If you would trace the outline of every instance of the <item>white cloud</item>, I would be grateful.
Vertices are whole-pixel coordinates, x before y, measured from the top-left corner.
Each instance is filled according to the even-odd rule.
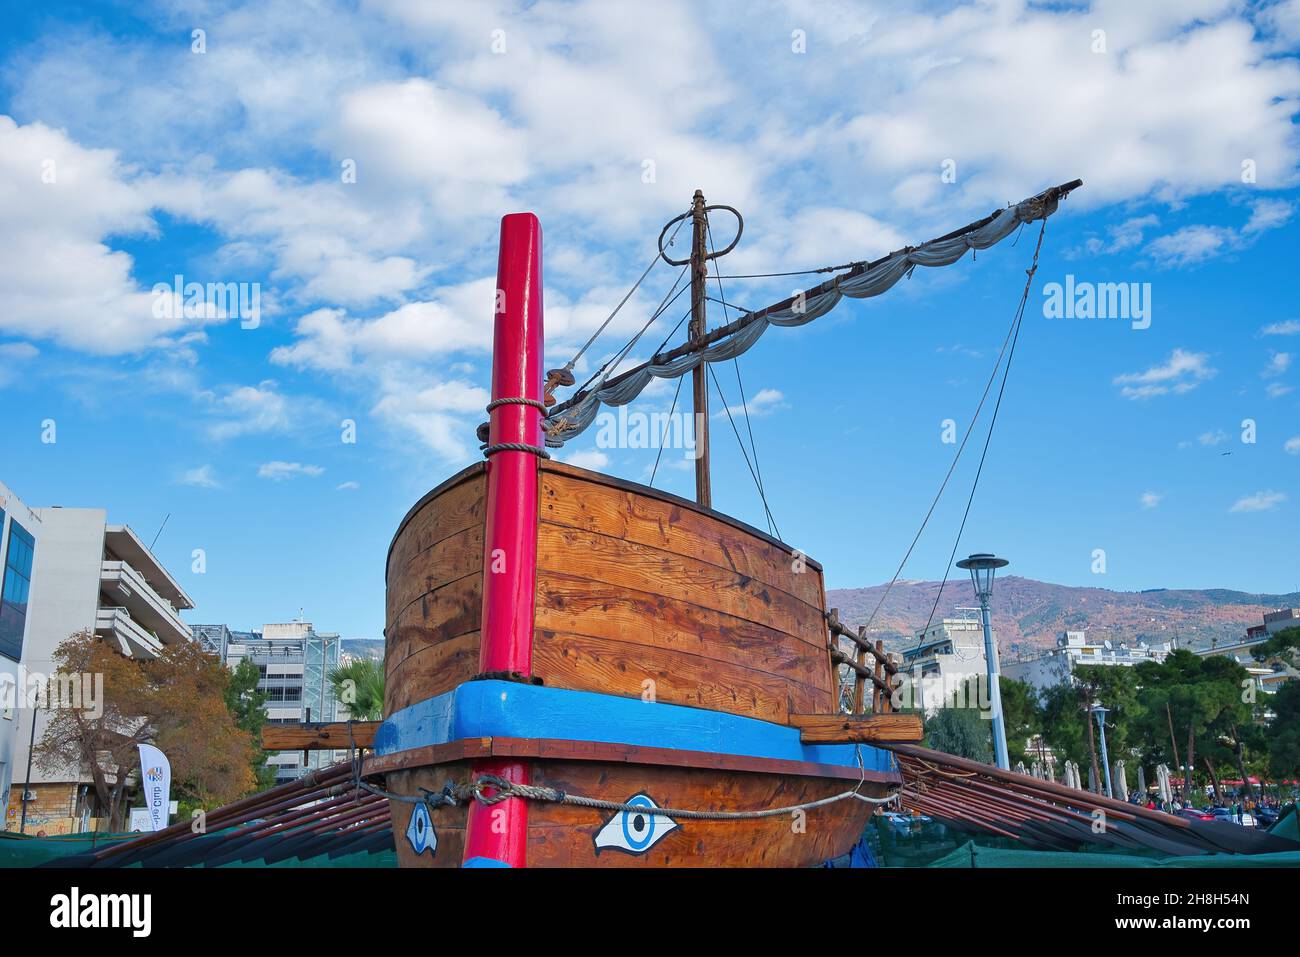
[[[275,384],[268,380],[256,386],[244,386],[236,388],[216,401],[215,408],[224,418],[209,427],[209,435],[216,439],[226,439],[248,434],[259,434],[286,430],[290,426],[289,401],[275,389]]]
[[[346,481],[336,486],[336,490],[356,490],[360,488],[360,484],[355,481]]]
[[[763,388],[747,399],[745,405],[739,404],[731,405],[713,414],[713,418],[725,418],[729,412],[732,417],[737,420],[746,414],[746,408],[751,418],[763,416],[785,407],[784,394],[778,390],[770,388]]]
[[[16,342],[12,343],[0,343],[0,387],[5,386],[19,377],[19,364],[29,362],[39,354],[39,350],[34,346],[25,342]]]
[[[1253,512],[1274,510],[1278,505],[1287,500],[1287,494],[1271,490],[1257,492],[1251,495],[1240,498],[1230,507],[1229,512]]]
[[[1235,244],[1236,233],[1225,227],[1201,225],[1191,225],[1150,242],[1144,249],[1161,265],[1167,267],[1181,267],[1201,262],[1214,257]]]
[[[1247,222],[1239,229],[1225,226],[1195,225],[1186,226],[1171,234],[1157,238],[1144,248],[1161,266],[1173,268],[1191,265],[1205,261],[1226,252],[1244,250],[1263,232],[1282,226],[1290,219],[1294,208],[1290,203],[1281,200],[1261,199],[1251,204],[1251,214]]]
[[[475,415],[480,422],[486,418],[485,407],[491,396],[487,390],[460,380],[445,381],[426,388],[411,388],[407,377],[397,374],[380,384],[381,396],[373,408],[372,412],[398,431],[414,435],[429,449],[449,460],[458,461],[467,457],[477,422],[466,416]]]
[[[1283,374],[1288,371],[1291,366],[1293,357],[1290,353],[1280,352],[1276,352],[1272,354],[1268,365],[1261,374],[1264,377],[1275,377]]]
[[[1289,454],[1300,455],[1300,436],[1288,438],[1284,444],[1284,450]]]
[[[1215,431],[1208,431],[1198,436],[1198,441],[1201,445],[1210,446],[1215,446],[1220,444],[1228,439],[1227,433],[1219,429]]]
[[[1271,398],[1279,398],[1292,392],[1294,387],[1277,382],[1271,382],[1266,387],[1266,394]]]
[[[1300,319],[1295,320],[1288,320],[1270,324],[1264,327],[1261,331],[1263,335],[1293,335],[1300,334]]]
[[[185,471],[179,480],[180,484],[203,488],[218,488],[219,484],[214,475],[213,468],[209,463],[189,470]]]
[[[1158,506],[1163,497],[1162,494],[1152,491],[1146,491],[1141,495],[1140,500],[1141,506],[1145,509],[1152,509]]]
[[[600,470],[606,468],[610,461],[608,455],[598,450],[583,450],[563,455],[561,460],[568,464],[583,468],[594,470]]]
[[[287,462],[277,460],[260,465],[257,474],[259,478],[280,482],[300,476],[317,477],[324,473],[324,468],[314,465],[295,462]]]
[[[1165,394],[1183,394],[1196,388],[1201,382],[1213,377],[1218,371],[1209,365],[1207,354],[1189,352],[1177,347],[1165,362],[1151,367],[1141,372],[1124,374],[1114,377],[1114,383],[1121,386],[1121,395],[1131,399],[1143,399]]]
[[[151,291],[135,278],[133,257],[108,245],[110,237],[155,235],[148,197],[129,177],[112,150],[84,148],[62,132],[37,123],[19,126],[12,118],[0,114],[0,245],[6,251],[0,258],[0,332],[46,340],[94,354],[130,353],[170,343],[170,337],[207,320],[180,316],[156,318]]]

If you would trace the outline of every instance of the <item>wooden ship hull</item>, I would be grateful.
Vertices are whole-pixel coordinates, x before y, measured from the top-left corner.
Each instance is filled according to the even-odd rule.
[[[854,790],[880,799],[902,780],[888,753],[863,744],[805,744],[790,717],[837,711],[837,680],[830,655],[821,566],[760,531],[673,495],[574,467],[542,460],[537,470],[536,570],[533,584],[532,683],[481,676],[485,567],[488,466],[473,465],[430,492],[405,517],[391,545],[387,571],[386,712],[367,771],[385,773],[388,791],[413,796],[471,778],[476,761],[526,765],[531,784],[619,803],[647,797],[657,807],[740,813],[801,805]],[[849,852],[875,806],[851,799],[770,817],[675,820],[649,811],[608,812],[556,803],[530,802],[523,842],[528,866],[810,866]],[[404,839],[419,805],[395,799],[390,807],[402,866],[459,866],[466,858],[467,804],[431,808],[435,850]]]

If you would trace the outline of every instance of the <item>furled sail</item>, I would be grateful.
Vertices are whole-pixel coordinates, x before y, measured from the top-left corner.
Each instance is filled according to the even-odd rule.
[[[1003,240],[1020,226],[1054,214],[1061,199],[1082,183],[1078,180],[1048,190],[950,234],[915,247],[905,248],[873,262],[859,264],[823,283],[773,305],[746,314],[692,342],[688,342],[617,375],[609,375],[556,406],[543,421],[547,446],[558,447],[585,430],[594,420],[602,405],[619,406],[632,402],[654,378],[674,379],[691,371],[702,362],[725,362],[743,354],[756,343],[769,326],[801,326],[831,311],[845,296],[857,299],[871,298],[887,291],[918,266],[937,267],[954,263],[971,250],[985,249]]]

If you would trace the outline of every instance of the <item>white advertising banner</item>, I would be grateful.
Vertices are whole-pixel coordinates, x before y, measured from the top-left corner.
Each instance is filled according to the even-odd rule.
[[[149,824],[144,830],[157,831],[167,827],[169,818],[171,773],[169,761],[163,752],[151,745],[140,743],[139,748],[141,767],[141,785],[145,800],[145,808],[149,815]]]

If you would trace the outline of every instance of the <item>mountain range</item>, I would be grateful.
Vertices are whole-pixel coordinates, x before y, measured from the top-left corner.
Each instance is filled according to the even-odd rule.
[[[1177,641],[1179,647],[1193,648],[1241,638],[1248,627],[1261,624],[1263,614],[1280,608],[1300,606],[1300,592],[1285,594],[1255,594],[1225,589],[1157,589],[1134,592],[1053,584],[1016,576],[996,579],[991,605],[993,622],[1004,656],[1031,655],[1053,646],[1065,630],[1085,630],[1091,639],[1108,639],[1115,643]],[[901,580],[895,583],[871,625],[871,636],[883,638],[894,651],[908,645],[929,618],[941,585],[936,581]],[[841,622],[856,628],[867,623],[887,586],[827,590],[827,606],[839,609]],[[933,620],[974,612],[957,613],[956,608],[977,606],[970,581],[966,577],[946,583]]]

